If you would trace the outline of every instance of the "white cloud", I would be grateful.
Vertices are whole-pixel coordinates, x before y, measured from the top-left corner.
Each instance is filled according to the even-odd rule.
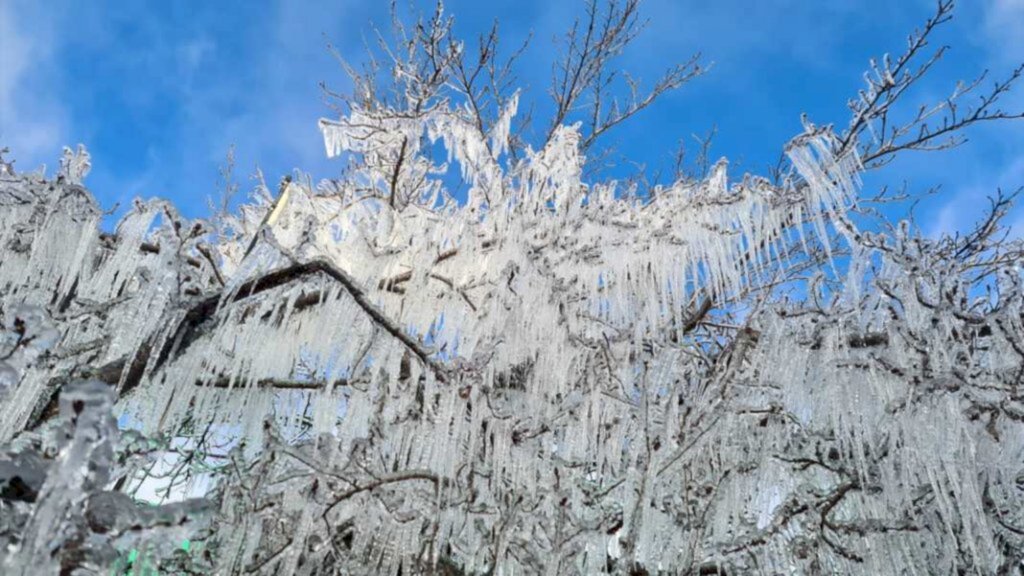
[[[322,103],[317,82],[328,78],[333,87],[338,88],[340,72],[326,49],[325,33],[334,42],[338,24],[346,22],[347,3],[330,0],[298,4],[281,0],[268,9],[268,16],[275,23],[270,36],[245,57],[247,64],[264,72],[254,77],[252,85],[210,86],[196,91],[195,116],[190,120],[198,126],[210,122],[218,124],[218,136],[211,139],[207,133],[200,144],[205,150],[205,161],[221,162],[229,146],[235,144],[240,170],[249,170],[254,162],[280,170],[295,168],[316,172],[336,170],[337,165],[326,160],[316,120],[331,113]],[[237,115],[229,118],[212,118],[211,114],[217,102],[224,97],[247,99]],[[275,179],[282,174],[268,174],[267,178]],[[230,87],[231,94],[223,94]]]
[[[985,11],[985,27],[990,40],[994,43],[992,52],[996,60],[1016,64],[1024,57],[1024,0],[990,0],[987,4]]]
[[[16,0],[0,2],[0,145],[10,147],[19,168],[24,171],[46,162],[54,163],[67,131],[67,113],[56,98],[52,59],[54,48],[53,19],[33,4]]]
[[[23,76],[31,48],[28,39],[20,32],[15,24],[12,4],[4,3],[0,5],[0,117],[5,117],[13,112],[13,105],[14,92],[19,80]]]
[[[955,193],[935,213],[934,219],[923,227],[932,236],[970,231],[979,219],[985,216],[989,198],[1000,188],[1006,194],[1024,186],[1024,155],[1017,151],[1024,149],[1024,139],[1016,128],[1017,121],[1009,121],[1000,126],[996,125],[977,127],[967,135],[983,134],[980,139],[985,145],[970,152],[959,150],[951,154],[972,154],[972,169],[955,189]],[[980,9],[980,19],[976,31],[983,53],[984,64],[992,70],[991,78],[1004,79],[1011,68],[1024,61],[1024,0],[988,0],[973,7]],[[1000,99],[1000,108],[1009,112],[1024,110],[1024,84],[1018,82],[1014,90]],[[1024,235],[1024,209],[1018,205],[1003,223],[1011,228],[1013,237]],[[988,88],[991,84],[984,84],[981,88]]]
[[[986,211],[989,205],[988,199],[1001,189],[1004,194],[1009,194],[1024,185],[1024,156],[1020,156],[994,175],[980,176],[973,182],[963,187],[948,201],[938,211],[932,222],[924,227],[929,236],[936,237],[942,234],[951,234],[970,230],[977,221],[986,216]],[[1024,233],[1024,212],[1018,209],[1002,222],[1014,230],[1014,236],[1019,237]]]
[[[186,89],[192,89],[197,73],[204,62],[214,56],[216,51],[216,43],[210,38],[206,36],[199,36],[183,43],[176,48],[176,73],[178,82]]]

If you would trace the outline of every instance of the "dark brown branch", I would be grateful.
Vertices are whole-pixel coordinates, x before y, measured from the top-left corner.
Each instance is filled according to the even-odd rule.
[[[332,510],[342,502],[362,492],[369,491],[388,484],[413,480],[421,480],[433,482],[435,487],[440,484],[441,479],[436,475],[428,470],[409,470],[382,475],[365,484],[360,485],[356,483],[354,487],[347,490],[337,495],[329,506],[323,512],[322,516],[326,518]]]
[[[233,379],[223,376],[212,380],[197,379],[194,386],[226,389],[230,388],[234,389],[247,388],[251,386],[258,388],[269,388],[281,390],[320,390],[332,386],[336,388],[349,386],[348,379],[339,379],[329,382],[322,380],[311,380],[303,381],[291,379],[271,378],[261,378],[251,385],[243,378]]]
[[[398,191],[398,181],[401,169],[405,159],[408,142],[408,138],[406,135],[403,139],[396,164],[393,171],[390,182],[390,194],[389,203],[390,207],[395,208]]]
[[[698,308],[686,319],[682,327],[682,332],[686,334],[693,331],[705,318],[712,308],[713,303],[710,298],[705,297]]]
[[[867,348],[872,347],[885,346],[889,344],[889,339],[887,333],[866,333],[864,334],[855,334],[848,337],[847,342],[851,348]]]
[[[377,325],[400,341],[426,365],[431,367],[440,380],[444,381],[446,370],[430,358],[430,352],[417,341],[406,333],[373,304],[369,300],[360,286],[345,272],[326,260],[319,259],[308,262],[295,264],[269,272],[246,282],[228,295],[223,290],[211,294],[197,301],[186,313],[175,332],[165,343],[155,363],[155,369],[169,361],[171,354],[179,355],[203,332],[210,327],[206,322],[212,318],[219,306],[236,303],[260,294],[318,274],[327,276],[341,284],[356,303]]]
[[[225,281],[219,269],[219,267],[216,263],[210,250],[205,244],[198,244],[197,249],[204,257],[210,265],[215,278],[221,287],[225,286]]]

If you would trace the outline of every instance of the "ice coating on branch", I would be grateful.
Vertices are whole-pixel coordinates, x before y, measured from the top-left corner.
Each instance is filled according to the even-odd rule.
[[[0,401],[5,409],[0,414],[0,430],[17,430],[37,406],[32,402],[47,391],[39,381],[47,372],[38,368],[40,358],[45,357],[60,339],[61,334],[45,309],[34,305],[8,305],[0,317],[0,390]]]
[[[853,247],[843,283],[828,282],[825,268],[806,282],[806,302],[752,305],[742,326],[721,325],[715,310],[755,302],[786,266],[807,264],[835,230],[849,243],[861,236],[840,220],[856,196],[860,166],[828,130],[809,129],[786,148],[794,170],[778,185],[752,175],[730,174],[723,158],[703,181],[683,180],[641,199],[610,182],[585,182],[578,126],[558,126],[545,144],[512,160],[505,145],[517,103],[513,98],[485,134],[463,108],[439,105],[408,117],[380,108],[321,123],[328,152],[351,160],[346,177],[315,186],[299,177],[273,196],[266,188],[215,228],[181,218],[166,201],[137,202],[111,235],[98,232],[96,205],[82,187],[19,176],[0,179],[4,223],[28,222],[4,235],[0,282],[3,310],[43,310],[56,330],[48,349],[10,379],[0,432],[7,438],[55,418],[57,392],[79,377],[95,378],[117,394],[120,418],[147,435],[170,437],[159,467],[140,468],[130,487],[165,468],[194,474],[178,492],[209,486],[219,511],[202,534],[208,573],[550,573],[902,573],[923,565],[982,574],[998,573],[1021,547],[1022,403],[1013,383],[1023,361],[1020,270],[1006,266],[996,295],[977,305],[969,274],[946,249],[900,230]],[[109,518],[123,498],[110,494],[97,500],[95,518],[114,528],[142,517]],[[452,202],[444,177],[457,170],[469,192],[466,203]],[[30,352],[10,327],[3,345]]]
[[[67,438],[37,496],[39,501],[22,534],[22,543],[17,551],[6,559],[7,568],[26,573],[37,570],[44,572],[58,569],[54,553],[67,547],[74,535],[69,533],[72,528],[64,518],[83,514],[89,492],[106,486],[113,453],[112,438],[118,433],[111,413],[113,395],[109,387],[95,380],[67,388],[62,396],[61,411],[69,429],[64,432]]]
[[[1007,552],[1022,543],[1011,531],[1019,524],[1024,495],[1008,482],[1020,474],[1021,430],[1015,415],[1020,405],[1008,384],[1024,361],[1015,341],[1021,336],[1020,272],[988,307],[968,315],[956,305],[937,308],[925,293],[943,286],[952,304],[967,295],[951,261],[936,258],[912,238],[897,238],[898,244],[874,279],[859,278],[863,290],[829,308],[781,321],[767,317],[749,373],[778,391],[769,393],[780,414],[791,416],[793,431],[786,438],[767,443],[771,451],[820,474],[811,485],[815,491],[803,497],[793,488],[794,501],[828,503],[823,517],[833,538],[843,537],[841,553],[822,566],[841,573],[881,573],[908,566],[930,566],[932,571],[947,572],[966,565],[968,573],[997,573],[1006,568]],[[1001,402],[1010,409],[1009,418],[988,411]],[[955,538],[962,548],[959,554],[951,550],[947,538]],[[788,522],[799,525],[800,515],[791,513]],[[789,537],[781,530],[774,536],[784,543]],[[1005,330],[988,331],[984,326],[1003,326]],[[985,412],[992,415],[987,422],[977,417]]]
[[[65,178],[49,182],[36,174],[0,179],[0,239],[4,251],[0,263],[0,305],[9,331],[21,310],[42,310],[39,314],[53,320],[55,334],[22,338],[28,349],[45,344],[52,349],[24,372],[0,419],[0,439],[5,441],[55,407],[54,398],[61,381],[100,374],[116,381],[138,353],[148,354],[145,339],[166,323],[170,306],[205,289],[216,274],[199,247],[206,230],[204,222],[183,220],[169,204],[162,201],[136,202],[111,234],[99,231],[101,213],[91,195],[83,188]]]
[[[64,147],[60,163],[59,176],[71,184],[81,185],[91,169],[91,156],[82,144],[79,144],[74,152],[71,148]]]
[[[519,93],[517,90],[509,99],[502,110],[498,119],[490,130],[489,134],[491,153],[495,159],[507,152],[510,145],[510,136],[512,128],[512,123],[518,111],[519,99]]]
[[[0,481],[3,503],[0,513],[0,537],[7,539],[0,560],[5,574],[20,575],[103,572],[121,555],[136,546],[148,548],[147,554],[156,557],[162,549],[185,533],[188,518],[197,519],[205,508],[204,503],[192,502],[169,506],[142,508],[124,493],[106,490],[118,466],[115,458],[119,435],[112,412],[115,395],[113,389],[100,381],[78,381],[65,387],[61,393],[60,421],[49,433],[52,437],[39,446],[39,440],[31,439],[0,457]]]
[[[781,259],[782,231],[797,220],[821,227],[824,215],[839,213],[855,192],[856,159],[832,159],[829,134],[819,131],[795,141],[790,150],[805,185],[798,187],[799,200],[786,199],[753,178],[727,187],[723,164],[706,183],[679,183],[649,203],[615,197],[614,187],[580,182],[582,160],[578,151],[579,134],[573,127],[558,127],[544,149],[527,153],[527,162],[508,168],[496,163],[482,137],[459,111],[436,108],[417,119],[376,119],[358,110],[339,122],[322,122],[327,148],[367,155],[369,141],[388,143],[372,148],[394,154],[413,145],[409,134],[428,133],[432,139],[441,139],[469,182],[470,198],[464,209],[437,214],[403,212],[401,227],[392,226],[374,236],[363,217],[352,215],[360,224],[335,216],[330,220],[344,238],[336,248],[323,241],[317,246],[367,285],[386,281],[387,274],[379,274],[380,265],[401,281],[405,302],[413,295],[427,297],[436,290],[451,293],[449,282],[467,285],[451,305],[415,323],[423,331],[439,316],[458,317],[464,314],[474,282],[491,281],[504,274],[533,273],[523,267],[531,252],[546,253],[536,264],[548,269],[541,278],[521,280],[540,292],[555,287],[578,290],[591,302],[604,302],[606,314],[630,314],[653,305],[659,309],[639,314],[653,319],[672,309],[680,310],[698,290],[722,293],[736,290],[764,264]],[[369,182],[387,182],[392,172],[377,173],[373,160],[358,164]],[[591,293],[597,286],[602,276],[626,302]],[[306,191],[325,213],[347,204],[313,196],[315,191]],[[366,215],[370,221],[395,218],[387,208]],[[362,273],[363,261],[372,262],[372,274]],[[401,247],[400,253],[388,258],[388,246]],[[403,306],[404,310],[425,310],[423,306]],[[409,270],[411,262],[418,262],[419,272]],[[479,333],[462,325],[461,333]],[[489,206],[485,215],[480,215],[479,206]],[[431,264],[443,252],[443,263]],[[389,186],[379,192],[387,199]]]

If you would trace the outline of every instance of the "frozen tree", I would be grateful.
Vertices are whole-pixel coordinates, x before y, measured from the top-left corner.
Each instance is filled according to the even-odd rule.
[[[888,224],[873,206],[894,198],[862,193],[859,176],[904,152],[954,147],[972,124],[1022,117],[998,106],[1023,69],[985,89],[982,77],[906,118],[900,104],[943,54],[927,50],[936,30],[951,17],[952,2],[943,0],[900,55],[873,62],[844,129],[805,123],[770,176],[730,176],[725,159],[664,184],[619,183],[601,176],[606,133],[702,72],[699,57],[673,68],[647,89],[615,69],[615,59],[643,28],[636,0],[593,2],[568,32],[551,77],[552,117],[543,124],[522,113],[513,73],[519,51],[500,57],[497,25],[473,44],[457,40],[442,8],[410,25],[397,15],[362,69],[341,61],[355,86],[349,96],[324,88],[339,116],[321,123],[327,153],[346,162],[342,176],[313,185],[308,178],[283,179],[275,195],[263,184],[235,213],[223,208],[211,221],[185,219],[166,200],[137,201],[112,232],[100,231],[101,210],[81,182],[91,163],[85,149],[67,150],[55,180],[0,165],[0,296],[5,330],[0,349],[0,439],[11,443],[0,469],[4,571],[94,573],[135,546],[151,546],[153,562],[181,572],[227,574],[536,574],[1018,573],[1024,565],[1024,321],[1020,242],[1007,240],[1000,223],[1015,195],[995,195],[989,216],[966,236],[925,239],[910,222]],[[168,530],[202,550],[189,556],[160,551]]]

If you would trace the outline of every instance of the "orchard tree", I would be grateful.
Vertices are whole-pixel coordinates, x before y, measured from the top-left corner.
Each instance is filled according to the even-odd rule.
[[[260,188],[234,212],[227,203],[208,220],[187,220],[165,200],[138,200],[111,233],[101,230],[102,210],[81,183],[91,164],[85,149],[66,150],[57,177],[23,173],[0,163],[1,440],[8,442],[0,467],[0,533],[5,574],[86,574],[158,566],[164,571],[203,574],[807,574],[1022,573],[1024,560],[1024,305],[1021,242],[1008,240],[1001,223],[1016,194],[996,194],[986,217],[967,235],[930,239],[911,222],[888,222],[875,207],[893,196],[863,192],[859,177],[902,154],[955,147],[973,124],[1023,117],[998,106],[1024,68],[992,84],[983,76],[907,116],[904,102],[943,55],[930,42],[952,13],[952,1],[943,0],[898,56],[873,60],[844,127],[805,123],[769,176],[730,175],[726,160],[677,172],[670,183],[618,182],[603,176],[607,134],[704,71],[699,56],[672,68],[648,87],[617,69],[617,58],[643,29],[638,0],[592,0],[567,33],[552,70],[550,118],[523,114],[515,74],[521,49],[502,53],[497,25],[473,42],[456,39],[442,7],[412,24],[396,14],[361,68],[340,60],[352,83],[350,95],[323,88],[339,115],[320,124],[328,154],[345,163],[341,176],[315,185],[305,176]]]

